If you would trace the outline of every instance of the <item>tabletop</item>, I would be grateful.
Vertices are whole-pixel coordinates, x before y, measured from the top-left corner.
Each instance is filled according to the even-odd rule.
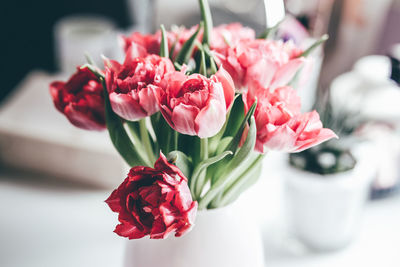
[[[94,266],[99,267],[122,266],[124,247],[126,241],[112,232],[117,222],[116,214],[112,213],[104,202],[111,190],[98,189],[29,173],[0,170],[0,266],[15,267],[43,267],[52,266],[67,267]],[[349,246],[339,251],[326,253],[315,253],[306,249],[290,235],[285,226],[282,204],[282,178],[279,171],[283,165],[282,155],[272,155],[266,159],[263,175],[260,181],[241,197],[238,204],[261,223],[265,250],[266,266],[278,267],[349,266],[375,266],[396,267],[400,266],[400,255],[398,251],[400,244],[400,195],[367,203],[363,220],[357,236]]]

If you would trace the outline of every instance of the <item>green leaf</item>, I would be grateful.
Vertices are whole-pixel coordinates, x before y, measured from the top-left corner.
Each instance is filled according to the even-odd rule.
[[[88,68],[100,81],[100,79],[104,79],[105,78],[103,73],[101,72],[102,71],[95,66],[87,63],[85,64],[84,64],[79,68],[82,69]]]
[[[324,34],[324,35],[306,50],[298,57],[306,57],[319,46],[329,39],[329,35],[328,34]]]
[[[237,199],[241,193],[242,193],[250,187],[257,182],[260,177],[261,172],[262,168],[262,163],[263,155],[259,155],[255,162],[243,173],[238,177],[234,183],[226,189],[221,199],[217,205],[220,207],[225,206],[231,203]]]
[[[220,175],[224,176],[229,175],[234,172],[234,177],[238,177],[242,176],[241,172],[242,172],[248,168],[249,162],[251,163],[252,157],[256,152],[254,152],[254,148],[256,140],[256,127],[254,118],[253,116],[251,121],[248,134],[245,141],[243,145],[234,156],[226,167],[226,171]],[[225,185],[228,187],[238,178],[233,178]]]
[[[201,16],[204,23],[204,26],[203,43],[206,44],[210,45],[211,41],[211,36],[213,25],[212,17],[210,8],[207,0],[199,0],[199,3],[201,12]]]
[[[186,64],[189,60],[193,52],[195,46],[195,42],[200,31],[203,26],[201,22],[196,31],[183,45],[175,60],[175,62],[179,64],[180,65]]]
[[[180,151],[170,151],[172,152],[168,153],[167,158],[168,161],[175,164],[189,180],[190,181],[191,174],[192,168],[192,162],[190,158],[184,153]]]
[[[85,58],[88,63],[89,64],[94,66],[97,67],[94,61],[88,52],[85,52]]]
[[[129,166],[133,167],[138,165],[143,166],[150,166],[150,164],[143,159],[136,149],[125,130],[123,126],[122,120],[113,112],[108,95],[104,80],[103,81],[103,85],[105,97],[105,103],[106,123],[110,138],[114,146],[121,156],[122,156]]]
[[[135,121],[126,121],[126,125],[127,125],[130,131],[132,136],[133,136],[139,140],[141,138],[140,135],[140,127],[139,122]]]
[[[150,116],[150,120],[155,138],[153,141],[153,144],[154,154],[157,155],[160,153],[160,144],[158,140],[159,138],[157,134],[158,130],[159,121],[162,116],[161,112],[158,112]]]
[[[160,47],[160,56],[168,58],[169,57],[168,44],[168,40],[166,35],[166,31],[164,25],[160,25],[162,37]]]
[[[228,145],[229,145],[233,138],[232,136],[229,136],[222,138],[220,141],[216,150],[216,154],[219,154],[226,150]]]
[[[172,45],[169,51],[169,57],[171,61],[173,61],[173,57],[174,53],[179,37],[180,36],[178,36]]]
[[[151,116],[151,121],[154,132],[156,136],[156,142],[161,150],[164,154],[168,154],[171,151],[170,148],[171,141],[173,130],[162,116],[161,112],[159,112]]]
[[[245,142],[233,158],[228,165],[224,166],[225,170],[221,172],[222,174],[215,180],[210,189],[199,202],[199,209],[203,209],[207,207],[215,198],[225,190],[226,186],[233,183],[236,179],[237,175],[243,168],[247,169],[246,159],[253,150],[255,144],[256,136],[255,118],[252,115],[251,119],[249,132]],[[245,164],[240,164],[243,162]]]
[[[177,71],[181,71],[181,70],[183,66],[180,64],[176,62],[174,62],[174,66]]]
[[[207,159],[203,161],[195,167],[192,177],[190,185],[191,191],[193,191],[195,196],[199,197],[204,186],[205,180],[205,176],[200,176],[201,173],[206,170],[207,167],[220,161],[226,157],[226,156],[231,155],[234,153],[230,151],[226,151],[218,155]],[[200,177],[203,179],[198,179]]]
[[[257,39],[273,39],[273,38],[275,35],[278,28],[282,21],[280,22],[274,26],[269,28],[265,29],[265,31],[258,36]]]
[[[250,108],[240,125],[239,128],[234,136],[231,140],[229,144],[227,145],[226,150],[231,151],[234,153],[237,151],[244,129],[249,122],[251,117],[253,116],[257,103],[257,99]],[[217,164],[219,165],[214,165],[210,171],[210,174],[212,178],[212,183],[215,183],[218,178],[219,180],[219,177],[223,176],[224,172],[226,172],[226,168],[225,168],[229,163],[233,156],[228,156],[222,161]]]
[[[253,115],[250,120],[250,124],[248,133],[245,141],[241,148],[238,151],[233,157],[226,169],[229,170],[233,170],[243,162],[254,149],[254,148],[256,141],[256,132],[257,134],[255,119]]]
[[[228,119],[226,129],[224,136],[234,136],[237,132],[238,131],[243,120],[245,116],[244,105],[241,95],[242,94],[237,94],[234,101],[233,105],[231,108]]]
[[[245,127],[247,123],[249,123],[255,111],[257,104],[257,98],[250,108],[240,126],[239,129],[234,137],[228,147],[228,150],[234,151],[236,152]]]
[[[144,118],[139,121],[139,126],[141,143],[143,147],[143,149],[147,156],[148,161],[153,165],[153,164],[156,160],[156,159],[153,152],[153,144],[151,141],[150,135],[146,125],[146,118]]]
[[[200,158],[200,138],[197,136],[192,136],[183,134],[179,134],[178,144],[179,150],[183,152],[191,158],[194,165],[196,165],[201,161]]]

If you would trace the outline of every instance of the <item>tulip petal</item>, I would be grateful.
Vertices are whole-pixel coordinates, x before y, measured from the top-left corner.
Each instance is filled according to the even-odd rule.
[[[183,235],[187,232],[191,230],[191,229],[194,225],[195,218],[197,213],[198,204],[195,200],[194,203],[193,201],[190,208],[187,212],[185,217],[187,218],[187,221],[179,226],[177,231],[176,232],[175,236],[178,237],[179,237]]]
[[[50,89],[50,93],[53,100],[55,106],[60,112],[64,112],[64,107],[61,100],[61,91],[65,84],[65,82],[57,81],[53,82],[52,82],[49,87]]]
[[[307,139],[303,141],[297,141],[296,144],[296,149],[292,152],[300,152],[313,146],[315,146],[328,140],[334,138],[338,138],[338,137],[332,130],[325,128],[324,128],[316,132],[318,133],[313,138]]]
[[[249,88],[249,90],[252,90],[252,88],[257,87],[269,88],[273,79],[275,74],[279,68],[276,62],[274,62],[266,58],[263,58],[248,67],[245,80]]]
[[[128,224],[124,223],[123,225],[122,223],[117,225],[114,231],[117,234],[124,237],[128,237],[130,239],[137,239],[141,238],[145,236],[145,233],[141,231],[135,226]]]
[[[105,201],[113,212],[119,212],[121,211],[120,200],[119,195],[120,193],[118,189],[115,189],[112,193],[106,201],[105,199]]]
[[[202,109],[198,114],[195,120],[195,127],[197,134],[200,138],[206,138],[211,137],[218,133],[221,129],[226,120],[226,111],[225,106],[226,105],[215,99],[211,99],[207,105],[207,106]]]
[[[280,68],[276,72],[270,87],[272,89],[288,85],[289,83],[293,78],[304,62],[304,58],[300,57],[301,58],[296,58],[291,60]]]
[[[129,95],[125,94],[120,94],[113,92],[109,94],[109,96],[111,105],[114,112],[121,117],[127,120],[134,121],[140,120],[141,119],[147,116],[147,114],[142,108],[140,104]]]
[[[147,115],[151,115],[159,111],[159,107],[156,98],[157,91],[162,90],[160,87],[153,85],[149,85],[145,88],[142,88],[138,93],[139,99],[139,103],[142,108],[147,114]]]
[[[126,57],[124,62],[123,65],[128,65],[132,63],[135,58],[142,57],[146,57],[148,53],[144,47],[133,42],[126,52]]]
[[[122,65],[118,62],[114,60],[109,59],[105,57],[103,57],[103,63],[107,69],[113,72],[119,72],[122,67]]]
[[[286,152],[290,152],[294,146],[297,138],[296,133],[287,125],[277,127],[274,131],[269,131],[269,133],[266,141],[264,144],[267,148],[273,150],[277,150]],[[270,128],[272,126],[267,125],[267,129],[268,127]]]
[[[176,106],[172,112],[172,114],[171,121],[174,127],[173,128],[177,131],[184,134],[191,135],[196,135],[195,125],[195,121],[196,117],[200,110],[196,107],[187,105],[180,103],[180,104]]]
[[[77,127],[82,129],[99,131],[104,130],[106,126],[105,125],[104,120],[103,122],[99,122],[98,118],[95,117],[92,112],[89,111],[85,112],[80,111],[74,104],[70,103],[69,105],[65,107],[64,112],[65,115],[72,124]]]
[[[235,94],[235,86],[232,78],[228,72],[221,66],[218,71],[215,75],[218,79],[219,82],[221,82],[224,93],[225,100],[226,104],[226,109],[228,110],[231,106],[233,103],[234,98]]]

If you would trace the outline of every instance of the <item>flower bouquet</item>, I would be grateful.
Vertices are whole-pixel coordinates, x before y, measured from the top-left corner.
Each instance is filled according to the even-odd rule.
[[[289,84],[293,81],[306,56],[319,42],[304,52],[292,43],[263,38],[257,39],[253,30],[237,23],[213,27],[210,10],[206,0],[199,0],[202,17],[202,21],[191,29],[177,28],[167,32],[163,26],[154,34],[145,35],[137,33],[120,38],[126,55],[123,63],[104,57],[104,68],[98,68],[88,56],[88,64],[78,67],[77,72],[66,82],[55,81],[49,87],[56,108],[65,115],[73,125],[88,130],[108,130],[112,143],[131,169],[122,184],[112,192],[106,202],[113,211],[119,214],[119,223],[114,232],[130,239],[139,239],[148,236],[152,239],[165,239],[173,232],[177,238],[168,238],[174,242],[190,239],[191,234],[199,239],[195,246],[215,254],[213,264],[184,254],[194,254],[188,242],[181,246],[177,243],[159,248],[158,261],[140,262],[140,256],[136,256],[133,266],[151,266],[156,263],[165,266],[195,266],[193,262],[200,262],[204,266],[259,266],[249,264],[252,253],[247,247],[252,241],[229,242],[225,237],[234,235],[249,239],[249,234],[241,235],[237,232],[250,227],[236,225],[237,220],[227,216],[212,215],[231,203],[259,177],[265,152],[272,150],[298,152],[336,136],[331,130],[323,128],[318,115],[315,111],[301,115],[299,97]],[[208,215],[213,222],[212,226],[199,226],[204,232],[200,234],[190,233],[182,237],[198,221],[204,221]],[[236,253],[225,254],[214,249],[216,245],[238,249]],[[207,229],[218,237],[216,241],[206,239]],[[234,227],[228,235],[220,235],[232,222]],[[143,242],[135,251],[146,248]],[[179,252],[175,258],[171,256],[174,250]],[[154,246],[161,246],[159,242],[153,241]],[[218,257],[223,260],[215,265]],[[219,220],[221,227],[216,226]],[[155,248],[147,247],[154,252]]]

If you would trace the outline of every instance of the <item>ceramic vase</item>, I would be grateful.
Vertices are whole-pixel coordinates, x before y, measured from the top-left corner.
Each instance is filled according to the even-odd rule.
[[[247,214],[240,214],[233,204],[229,206],[217,209],[198,211],[195,224],[191,231],[180,237],[170,236],[166,239],[162,240],[149,239],[131,240],[127,242],[124,264],[125,267],[225,267],[242,267],[246,266],[257,267],[264,267],[264,258],[260,230],[256,222]]]

